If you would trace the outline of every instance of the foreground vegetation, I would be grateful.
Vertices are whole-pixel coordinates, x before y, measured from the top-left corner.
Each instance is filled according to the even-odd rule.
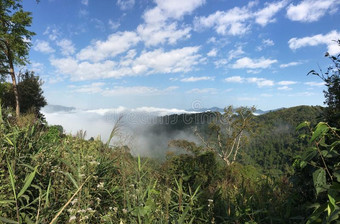
[[[271,175],[253,165],[238,162],[228,165],[213,151],[205,150],[179,155],[168,153],[166,160],[162,162],[145,158],[132,157],[127,147],[116,147],[105,144],[99,139],[91,141],[84,139],[84,133],[79,132],[77,136],[64,135],[60,126],[48,126],[31,115],[21,116],[19,120],[15,121],[5,113],[1,115],[0,140],[1,149],[0,154],[0,221],[6,223],[306,223],[330,223],[338,218],[339,210],[339,137],[334,129],[321,122],[315,131],[306,122],[298,128],[309,127],[313,134],[312,138],[308,137],[308,131],[302,131],[309,140],[311,149],[301,149],[305,154],[297,158],[291,167],[292,173],[285,172],[280,175]]]

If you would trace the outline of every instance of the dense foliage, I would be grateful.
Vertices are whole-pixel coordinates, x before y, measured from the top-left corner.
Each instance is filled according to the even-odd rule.
[[[327,196],[318,196],[319,210],[308,209],[308,202],[312,203],[317,202],[314,197],[314,193],[323,194],[334,189],[320,191],[319,185],[314,183],[313,170],[303,165],[304,157],[299,157],[293,166],[286,161],[286,165],[297,172],[289,174],[285,173],[273,176],[258,164],[245,163],[243,154],[235,163],[228,165],[213,151],[201,150],[205,147],[187,143],[189,153],[179,155],[169,152],[164,162],[145,158],[135,158],[131,156],[127,147],[110,146],[99,140],[84,140],[84,133],[80,133],[76,136],[64,135],[60,126],[47,126],[35,120],[27,120],[27,124],[15,125],[2,114],[0,134],[0,208],[0,221],[6,223],[50,223],[55,219],[59,223],[205,223],[303,223],[317,215],[325,219],[331,217],[321,209],[327,201]],[[300,116],[309,116],[317,122],[317,117],[321,112],[319,107],[299,107],[274,112],[254,118],[258,124],[262,119],[272,122],[284,116],[293,123],[302,121]],[[333,179],[337,178],[337,160],[326,160]],[[336,194],[329,193],[334,199],[331,203],[331,215],[336,214],[338,201]],[[323,186],[337,186],[326,176],[326,182],[322,182]],[[300,146],[306,148],[310,142],[304,139]],[[319,159],[315,153],[315,157],[307,157],[307,159]],[[245,148],[244,153],[251,153],[249,148]],[[280,157],[281,153],[270,155]],[[325,135],[334,129],[329,128]],[[333,147],[328,142],[326,147]],[[297,109],[300,113],[295,113]]]
[[[42,86],[42,82],[39,77],[35,75],[33,71],[27,71],[19,75],[19,81],[17,86],[19,97],[21,103],[20,110],[21,113],[34,113],[36,116],[41,117],[40,110],[43,107],[47,104],[45,97],[43,95],[43,91],[41,87]],[[10,108],[15,109],[15,98],[13,90],[13,86],[9,83],[5,82],[0,84],[0,97],[3,108]]]
[[[15,98],[16,114],[19,118],[20,112],[20,106],[19,95],[17,89],[17,75],[15,71],[15,65],[25,65],[28,61],[28,57],[30,46],[32,45],[31,38],[35,33],[26,29],[31,26],[32,20],[31,12],[24,11],[20,0],[1,0],[0,3],[0,76],[5,76],[10,75],[12,82],[13,87],[13,91]]]

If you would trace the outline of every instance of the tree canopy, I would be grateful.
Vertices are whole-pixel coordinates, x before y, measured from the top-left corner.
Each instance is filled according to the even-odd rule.
[[[15,65],[25,65],[28,61],[28,57],[29,51],[31,44],[31,37],[36,34],[26,29],[31,26],[32,20],[31,12],[27,12],[23,11],[23,8],[20,0],[1,0],[0,3],[0,72],[1,76],[10,75],[11,76],[16,106],[16,113],[18,117],[20,114],[20,109],[19,96],[17,88],[17,83],[15,71]]]

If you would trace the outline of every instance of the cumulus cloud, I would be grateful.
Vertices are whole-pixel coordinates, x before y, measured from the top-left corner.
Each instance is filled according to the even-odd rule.
[[[95,82],[88,85],[76,86],[70,86],[68,87],[74,88],[74,92],[84,93],[88,93],[92,94],[95,93],[99,93],[103,91],[103,89],[102,89],[105,85],[105,83],[101,82]]]
[[[280,10],[286,6],[288,0],[284,0],[272,3],[266,3],[262,9],[256,11],[252,8],[258,3],[254,2],[251,2],[247,5],[243,7],[235,7],[226,11],[217,11],[214,13],[207,16],[197,17],[195,18],[194,25],[196,30],[202,30],[206,28],[213,28],[218,34],[223,35],[242,35],[246,33],[250,30],[251,26],[254,22],[261,25],[261,26],[265,26],[269,23],[276,22],[274,17]]]
[[[44,53],[52,53],[56,51],[50,46],[49,42],[41,40],[37,40],[34,45],[33,48],[36,51]]]
[[[115,33],[111,35],[104,41],[99,41],[101,40],[96,41],[89,46],[83,49],[76,55],[79,60],[88,60],[96,62],[109,58],[115,57],[117,55],[127,51],[131,47],[136,45],[140,40],[135,32],[124,31],[126,32],[121,32]]]
[[[261,88],[262,87],[270,86],[274,86],[274,81],[263,78],[252,77],[250,78],[245,79],[247,80],[247,82],[251,83],[255,83],[257,86]]]
[[[50,40],[55,41],[59,36],[60,38],[61,34],[58,28],[53,26],[48,26],[44,32],[43,35],[47,35],[48,36]]]
[[[206,0],[184,0],[186,1],[180,0],[173,0],[169,1],[159,0],[155,0],[156,4],[157,2],[157,7],[164,13],[166,17],[177,19],[179,19],[185,15],[190,14],[197,8],[205,4]]]
[[[242,46],[238,46],[236,49],[232,50],[231,49],[228,53],[228,61],[233,60],[231,59],[237,58],[244,54],[245,52],[243,51]]]
[[[240,8],[238,6],[227,11],[218,11],[206,17],[202,17],[196,18],[194,22],[195,28],[197,30],[208,28],[214,28],[217,33],[223,35],[240,35],[244,34],[249,31],[250,28],[247,22],[252,16],[250,11],[248,7],[244,7]]]
[[[262,57],[258,59],[252,59],[248,57],[244,57],[239,59],[232,65],[232,68],[239,69],[245,68],[254,69],[264,69],[270,67],[272,64],[277,63],[277,60],[266,59],[263,57]]]
[[[166,88],[162,89],[156,88],[157,87],[141,86],[119,86],[109,87],[106,83],[102,82],[94,82],[94,83],[83,85],[76,85],[78,86],[72,85],[68,87],[71,88],[73,92],[84,93],[92,94],[97,93],[101,94],[103,96],[110,96],[131,95],[160,95],[169,93],[179,88],[176,86],[170,86]]]
[[[205,81],[212,81],[216,78],[215,77],[205,76],[199,77],[195,77],[191,76],[191,77],[181,79],[180,81],[183,82],[190,82]]]
[[[120,23],[116,21],[114,21],[110,19],[108,22],[108,24],[110,28],[110,29],[115,30],[119,28],[120,27]]]
[[[115,87],[111,89],[107,89],[102,92],[102,95],[105,96],[127,95],[160,95],[168,93],[178,89],[178,87],[176,86],[171,86],[164,89],[154,88],[156,87],[138,86],[127,87],[123,86],[115,86]]]
[[[291,63],[282,64],[281,63],[280,68],[285,68],[295,66],[302,64],[301,62],[289,62]]]
[[[63,39],[59,41],[58,40],[57,44],[61,49],[61,53],[66,56],[71,55],[75,53],[75,47],[71,40],[65,39]]]
[[[273,18],[279,11],[287,5],[287,1],[285,0],[284,1],[280,1],[271,3],[266,3],[264,8],[256,12],[255,13],[255,22],[261,25],[261,26],[265,26],[269,23],[271,23],[275,22],[275,18]]]
[[[259,87],[273,86],[275,85],[274,81],[263,78],[253,77],[248,78],[244,78],[240,76],[231,76],[233,77],[229,77],[223,80],[226,82],[237,83],[245,83],[245,82],[249,83],[253,83],[257,85]]]
[[[127,10],[133,8],[133,7],[135,4],[135,0],[117,0],[117,4],[120,8],[122,10]]]
[[[281,81],[276,84],[280,85],[285,86],[296,84],[298,83],[295,81]]]
[[[310,46],[315,46],[323,44],[323,45],[327,45],[327,49],[330,55],[340,54],[340,47],[336,41],[340,38],[340,32],[334,30],[326,34],[317,34],[317,35],[300,38],[291,38],[288,42],[290,49],[295,50],[303,47]]]
[[[174,49],[170,51],[165,51],[162,49],[158,49],[151,51],[143,51],[137,58],[135,50],[130,50],[124,58],[119,63],[112,60],[105,60],[98,62],[81,61],[73,57],[59,58],[51,58],[50,62],[61,74],[70,75],[72,80],[84,80],[110,78],[120,78],[126,76],[148,75],[158,73],[169,73],[188,72],[194,69],[194,66],[198,64],[202,57],[198,53],[199,47],[183,47],[185,48]]]
[[[192,89],[186,92],[189,94],[217,94],[217,92],[218,92],[216,88],[196,88]]]
[[[287,16],[290,20],[304,22],[313,22],[317,21],[328,12],[331,13],[337,11],[337,8],[340,3],[338,0],[304,0],[302,1],[296,5],[292,4],[289,5],[287,9]]]
[[[207,55],[207,56],[212,57],[216,57],[217,55],[217,50],[218,49],[214,48],[208,52]]]
[[[281,90],[288,91],[293,89],[287,86],[283,86],[279,87],[276,89]]]
[[[225,79],[226,82],[237,83],[242,83],[244,80],[245,79],[240,76],[231,76],[233,77],[229,77]]]
[[[172,22],[174,23],[168,24],[158,25],[142,24],[137,27],[137,32],[138,34],[144,42],[146,46],[155,46],[157,45],[166,43],[171,44],[175,44],[178,40],[182,39],[186,39],[190,37],[190,33],[191,29],[190,27],[187,27],[180,29],[176,26],[178,26],[176,22]]]
[[[177,20],[183,19],[183,16],[190,14],[197,8],[201,6],[205,3],[205,0],[188,0],[184,1],[178,0],[166,1],[156,0],[156,7],[150,9],[146,11],[143,16],[145,22],[137,27],[137,32],[146,45],[147,46],[155,46],[166,43],[174,44],[181,39],[185,39],[190,37],[191,28],[188,26],[178,26]]]
[[[88,6],[89,0],[81,0],[81,2],[83,5]]]
[[[323,82],[306,82],[303,84],[313,87],[321,87],[325,86],[325,83]]]

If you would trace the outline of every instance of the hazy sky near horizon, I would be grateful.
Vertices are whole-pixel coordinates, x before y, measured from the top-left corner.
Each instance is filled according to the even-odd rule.
[[[44,81],[43,89],[48,103],[87,109],[127,107],[195,109],[202,107],[206,108],[214,106],[223,107],[229,105],[242,106],[253,106],[265,110],[304,104],[309,105],[322,105],[324,100],[322,91],[324,86],[319,78],[306,75],[312,69],[326,69],[331,62],[324,56],[325,52],[335,55],[340,53],[340,48],[334,40],[340,39],[340,0],[264,1],[209,0],[74,0],[43,0],[38,4],[32,0],[24,0],[24,9],[33,13],[33,23],[30,29],[36,33],[32,41],[29,68],[35,71]]]

